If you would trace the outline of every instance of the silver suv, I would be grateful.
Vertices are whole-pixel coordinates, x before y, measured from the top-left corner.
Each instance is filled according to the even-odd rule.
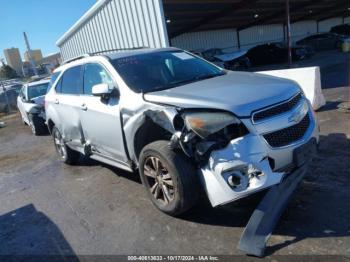
[[[258,74],[226,71],[190,53],[174,48],[125,51],[106,55],[86,56],[67,63],[54,71],[51,88],[46,96],[45,103],[48,127],[52,135],[56,149],[62,161],[68,164],[76,163],[81,153],[91,158],[133,172],[137,169],[150,198],[157,208],[168,214],[177,215],[189,209],[195,204],[202,187],[213,206],[222,205],[247,196],[277,184],[285,177],[298,170],[306,168],[318,141],[318,130],[313,110],[299,86],[293,81]]]

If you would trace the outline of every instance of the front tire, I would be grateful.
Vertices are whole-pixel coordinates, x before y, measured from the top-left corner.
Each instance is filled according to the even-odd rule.
[[[66,145],[60,132],[57,127],[53,127],[52,132],[52,134],[55,146],[56,151],[60,157],[60,160],[66,164],[72,165],[78,162],[78,161],[80,157],[80,153],[71,149]]]
[[[29,114],[29,125],[31,129],[33,134],[36,135],[36,136],[45,134],[47,132],[47,128],[45,124],[44,119],[35,114],[31,114],[30,116]]]
[[[194,206],[198,200],[199,192],[198,179],[196,170],[187,157],[181,153],[175,152],[169,148],[169,141],[156,141],[144,147],[140,154],[139,169],[141,179],[143,184],[146,188],[149,196],[154,205],[160,210],[165,213],[174,216],[180,215]]]

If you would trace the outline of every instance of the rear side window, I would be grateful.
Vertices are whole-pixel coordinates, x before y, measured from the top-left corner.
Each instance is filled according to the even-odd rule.
[[[108,73],[104,68],[104,67],[98,64],[87,64],[86,66],[85,64],[84,77],[84,94],[92,95],[92,87],[95,85],[104,83],[109,85],[111,87],[113,86],[113,82],[112,79]]]
[[[64,73],[62,78],[61,89],[61,93],[66,94],[80,94],[82,91],[82,73],[81,75],[82,70],[82,66],[78,66],[67,69]]]

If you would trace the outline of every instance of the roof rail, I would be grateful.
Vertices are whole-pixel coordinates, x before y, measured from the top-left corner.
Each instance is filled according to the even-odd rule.
[[[134,50],[145,49],[150,48],[145,46],[141,46],[139,47],[125,48],[113,49],[98,51],[90,53],[88,54],[93,55],[97,55],[111,52],[122,51],[129,51]]]
[[[86,54],[85,54],[69,59],[63,62],[62,65],[64,65],[72,62],[83,58],[89,57],[92,56],[88,53]]]
[[[88,53],[72,58],[65,61],[61,64],[64,65],[80,59],[96,55],[98,55],[111,52],[122,51],[129,51],[133,50],[146,49],[150,47],[141,46],[143,47],[122,48],[118,49],[114,49],[104,50]]]

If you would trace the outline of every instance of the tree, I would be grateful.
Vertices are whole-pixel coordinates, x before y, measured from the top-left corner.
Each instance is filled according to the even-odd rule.
[[[0,79],[8,79],[17,78],[18,76],[15,70],[9,66],[7,65],[5,65],[0,68]]]

